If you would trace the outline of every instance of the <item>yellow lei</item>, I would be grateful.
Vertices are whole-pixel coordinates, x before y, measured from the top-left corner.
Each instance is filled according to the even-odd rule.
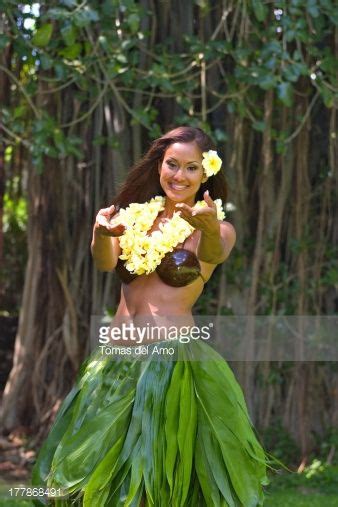
[[[187,221],[180,217],[180,211],[174,212],[173,217],[165,222],[159,224],[159,230],[151,232],[151,235],[146,234],[152,226],[160,211],[164,210],[165,202],[165,197],[157,196],[145,203],[132,203],[125,209],[120,209],[119,214],[119,220],[126,228],[119,240],[122,253],[119,258],[126,261],[125,265],[126,269],[132,273],[137,275],[148,274],[154,271],[166,254],[174,249],[178,244],[183,242],[195,230]],[[217,218],[222,221],[225,216],[220,199],[215,199],[215,203],[217,207]],[[207,206],[206,201],[198,201],[193,208],[199,208]]]

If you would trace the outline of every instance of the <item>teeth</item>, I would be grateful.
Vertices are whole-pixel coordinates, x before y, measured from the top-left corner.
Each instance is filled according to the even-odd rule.
[[[171,184],[172,188],[180,190],[182,190],[186,188],[187,188],[187,186],[183,186],[172,184],[172,186]]]

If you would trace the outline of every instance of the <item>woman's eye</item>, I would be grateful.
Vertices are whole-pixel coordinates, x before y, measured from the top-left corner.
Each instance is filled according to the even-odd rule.
[[[189,171],[193,171],[197,169],[197,166],[191,166],[187,169],[189,169]]]
[[[175,167],[175,163],[170,161],[169,162],[168,160],[167,165],[172,168]]]

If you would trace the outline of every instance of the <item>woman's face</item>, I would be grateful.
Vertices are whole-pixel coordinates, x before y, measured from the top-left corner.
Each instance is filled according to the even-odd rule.
[[[184,202],[189,205],[195,204],[195,196],[200,187],[201,183],[203,183],[207,180],[202,165],[202,153],[198,146],[194,141],[188,143],[174,143],[169,146],[165,152],[162,164],[159,166],[160,182],[162,188],[168,198],[174,202]]]

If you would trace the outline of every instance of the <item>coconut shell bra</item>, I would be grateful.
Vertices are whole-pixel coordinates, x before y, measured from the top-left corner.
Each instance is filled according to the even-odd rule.
[[[201,268],[200,263],[196,255],[192,252],[184,248],[175,248],[172,252],[168,252],[164,257],[160,265],[156,269],[156,271],[161,280],[166,284],[173,287],[182,287],[190,284],[200,276],[205,284],[206,281],[201,273]],[[130,273],[126,268],[123,261],[119,259],[116,266],[116,272],[123,283],[128,284],[140,275]]]

